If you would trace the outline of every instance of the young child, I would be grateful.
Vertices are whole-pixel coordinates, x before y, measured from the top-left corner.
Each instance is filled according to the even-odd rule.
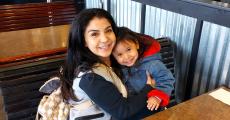
[[[122,75],[124,82],[127,86],[129,95],[133,95],[139,92],[144,86],[146,82],[146,72],[148,71],[154,79],[156,83],[155,85],[156,89],[147,94],[149,98],[147,102],[147,106],[149,110],[153,110],[153,109],[157,110],[159,106],[166,106],[169,102],[169,98],[173,89],[174,89],[174,85],[173,85],[175,80],[171,72],[165,66],[161,61],[161,57],[159,53],[160,49],[160,44],[155,40],[149,36],[145,35],[141,35],[130,30],[124,27],[120,27],[118,30],[117,41],[112,53],[117,62],[121,65],[122,71]]]

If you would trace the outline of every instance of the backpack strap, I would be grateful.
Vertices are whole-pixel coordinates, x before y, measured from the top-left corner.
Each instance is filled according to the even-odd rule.
[[[57,90],[60,86],[61,82],[59,77],[54,77],[52,78],[47,81],[40,87],[39,92],[50,94],[55,90]]]
[[[90,100],[86,100],[88,101],[85,101],[79,104],[75,105],[70,105],[70,107],[75,109],[78,110],[83,110],[88,108],[93,105],[95,104]]]

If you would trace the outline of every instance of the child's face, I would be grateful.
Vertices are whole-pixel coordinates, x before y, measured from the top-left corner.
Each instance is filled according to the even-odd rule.
[[[113,52],[112,53],[115,58],[118,62],[119,64],[129,67],[133,66],[138,58],[138,53],[139,45],[133,42],[133,41],[128,40],[124,40],[118,43],[117,44],[113,50]]]

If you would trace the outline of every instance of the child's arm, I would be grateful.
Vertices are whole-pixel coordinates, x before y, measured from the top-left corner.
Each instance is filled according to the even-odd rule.
[[[151,91],[150,91],[147,96],[149,97],[147,98],[155,97],[159,98],[161,100],[160,105],[161,106],[167,106],[169,103],[169,96],[167,94],[160,90],[155,89]]]
[[[169,96],[171,96],[171,94],[174,88],[175,79],[172,74],[171,72],[165,65],[162,61],[158,60],[152,60],[151,63],[152,64],[148,66],[150,66],[148,70],[152,76],[154,76],[155,81],[156,79],[156,87],[157,89],[162,91],[168,95]]]
[[[156,84],[156,82],[147,70],[146,73],[147,79],[146,84],[148,84],[154,88],[155,88]]]
[[[169,102],[169,96],[164,92],[160,90],[155,89],[153,90],[148,93],[148,97],[149,99],[151,98],[150,102],[151,101],[153,101],[152,99],[155,98],[159,99],[157,100],[160,101],[160,106],[167,106]],[[152,77],[148,71],[146,71],[147,79],[147,83],[145,83],[151,85],[154,89],[156,85],[156,82]],[[151,104],[146,107],[150,108],[148,107],[153,108],[149,106],[153,106]]]

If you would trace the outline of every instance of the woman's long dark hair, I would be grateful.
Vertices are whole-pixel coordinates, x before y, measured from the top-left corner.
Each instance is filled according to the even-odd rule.
[[[68,99],[71,98],[75,100],[76,100],[72,87],[74,78],[78,76],[78,73],[82,71],[83,72],[91,70],[93,65],[96,63],[103,63],[98,57],[98,56],[94,54],[86,47],[85,46],[85,40],[84,33],[86,29],[86,28],[91,20],[96,17],[99,18],[103,18],[107,19],[110,23],[115,34],[116,36],[117,27],[111,15],[106,11],[102,9],[94,8],[90,9],[87,9],[83,10],[76,16],[71,25],[68,41],[67,55],[65,61],[63,68],[60,75],[61,77],[61,89],[64,99]]]

